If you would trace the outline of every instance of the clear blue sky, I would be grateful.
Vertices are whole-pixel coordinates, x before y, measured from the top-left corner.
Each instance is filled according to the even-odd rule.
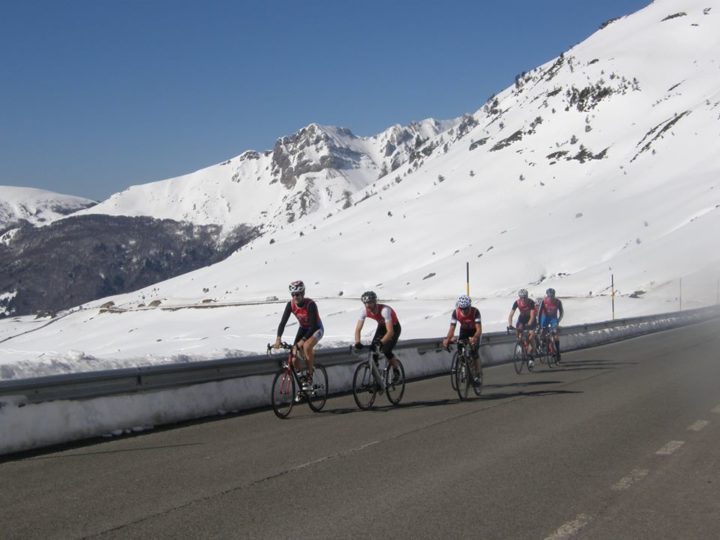
[[[488,97],[513,83],[515,75],[544,63],[590,35],[607,19],[628,14],[648,5],[650,0],[462,0],[237,0],[0,0],[0,184],[36,187],[100,200],[129,186],[188,173],[249,150],[270,150],[276,139],[313,122],[347,127],[359,135],[372,135],[396,123],[404,124],[429,117],[446,119],[479,109]]]

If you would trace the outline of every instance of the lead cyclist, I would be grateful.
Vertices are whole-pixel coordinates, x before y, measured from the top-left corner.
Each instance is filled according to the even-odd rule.
[[[552,333],[556,352],[556,359],[559,364],[561,360],[560,345],[558,331],[558,326],[564,315],[564,311],[562,301],[556,297],[556,292],[554,288],[548,288],[545,296],[540,305],[539,315],[541,329],[550,328]]]

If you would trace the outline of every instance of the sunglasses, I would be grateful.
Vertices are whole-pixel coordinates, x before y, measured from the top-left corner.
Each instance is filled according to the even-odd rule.
[[[294,292],[290,294],[292,295],[290,296],[295,297],[299,297],[304,296],[304,293],[298,292]]]

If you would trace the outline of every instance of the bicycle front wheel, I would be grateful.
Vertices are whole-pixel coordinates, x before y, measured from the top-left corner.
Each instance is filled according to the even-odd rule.
[[[450,376],[451,380],[451,385],[453,390],[457,391],[458,387],[457,385],[456,374],[458,368],[458,364],[459,354],[457,350],[453,355],[452,359]]]
[[[387,374],[386,386],[387,396],[390,402],[394,405],[398,405],[403,397],[405,389],[405,375],[404,368],[400,360],[396,358],[395,360],[397,364],[399,375],[396,377],[393,369],[388,369]]]
[[[363,362],[356,367],[353,379],[353,397],[358,407],[363,410],[369,409],[373,404],[375,400],[378,388],[374,378],[372,372],[369,362]]]
[[[513,360],[514,368],[517,374],[520,374],[522,371],[523,365],[525,361],[525,352],[523,348],[521,343],[517,342],[515,345],[513,353]]]
[[[312,389],[306,393],[309,407],[315,412],[321,411],[325,404],[327,399],[329,391],[327,373],[325,367],[320,364],[316,363],[313,375],[312,385]]]
[[[471,376],[468,363],[466,357],[462,357],[458,359],[456,375],[456,389],[460,400],[465,400],[467,397],[471,379]]]
[[[295,379],[288,369],[281,369],[275,376],[273,381],[271,399],[274,412],[280,418],[286,418],[292,409],[295,401],[296,391]]]

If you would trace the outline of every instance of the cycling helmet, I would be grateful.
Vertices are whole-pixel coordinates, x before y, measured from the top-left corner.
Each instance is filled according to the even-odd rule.
[[[296,293],[304,294],[305,290],[305,287],[303,281],[298,280],[290,283],[289,288],[289,292],[292,294],[298,294]]]
[[[375,292],[371,291],[367,291],[362,294],[361,299],[364,304],[366,304],[369,302],[376,302],[377,300],[377,296]]]
[[[554,288],[548,288],[546,291],[546,295],[551,298],[555,296],[556,292]]]
[[[461,309],[466,309],[470,307],[471,305],[471,300],[469,296],[465,295],[460,295],[457,300],[456,304],[456,308],[457,307]]]
[[[528,292],[527,290],[523,288],[518,291],[518,296],[521,298],[528,298]]]

